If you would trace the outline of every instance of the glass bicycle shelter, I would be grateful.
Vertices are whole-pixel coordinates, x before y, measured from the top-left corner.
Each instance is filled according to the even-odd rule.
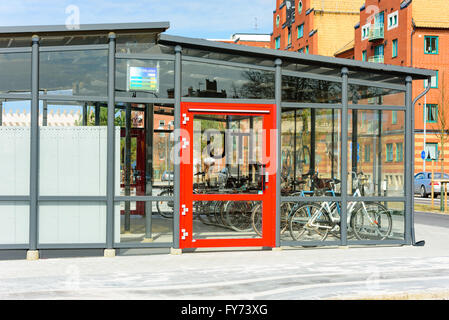
[[[51,252],[55,250],[118,250],[146,248],[164,251],[214,247],[245,247],[272,248],[286,246],[408,245],[415,244],[413,228],[413,155],[414,102],[412,95],[413,80],[430,79],[436,71],[386,65],[244,46],[168,35],[169,22],[82,25],[74,31],[62,26],[0,27],[0,163],[0,250]]]

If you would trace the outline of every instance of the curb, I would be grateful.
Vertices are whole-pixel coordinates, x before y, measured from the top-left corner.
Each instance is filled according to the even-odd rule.
[[[391,294],[369,295],[364,296],[360,296],[354,297],[355,296],[346,297],[330,298],[327,300],[449,300],[449,290],[440,290],[442,291],[420,292],[403,292]]]

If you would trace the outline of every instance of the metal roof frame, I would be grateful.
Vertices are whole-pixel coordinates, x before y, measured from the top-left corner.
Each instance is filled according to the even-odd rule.
[[[373,63],[347,59],[299,53],[288,51],[284,51],[225,43],[211,41],[200,39],[176,36],[161,33],[159,42],[163,44],[174,45],[179,45],[189,47],[207,49],[213,51],[223,52],[262,57],[275,59],[278,58],[290,62],[336,68],[346,67],[351,71],[358,71],[393,74],[397,76],[411,76],[414,80],[421,79],[426,79],[436,75],[436,71],[432,70]]]

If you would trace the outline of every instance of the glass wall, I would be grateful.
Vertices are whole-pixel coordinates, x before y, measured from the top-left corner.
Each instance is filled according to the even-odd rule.
[[[122,97],[145,98],[174,98],[174,62],[172,61],[145,60],[129,59],[116,59],[116,97]]]
[[[182,66],[183,73],[182,80],[182,97],[217,98],[240,99],[274,99],[274,72],[245,68],[234,67],[187,61],[183,61]]]
[[[318,103],[341,103],[341,96],[342,94],[341,83],[319,80],[289,76],[282,76],[282,101],[285,102]]]
[[[40,84],[40,89],[45,94],[51,94],[75,96],[107,96],[107,62],[108,50],[84,50],[82,51],[72,51],[40,52],[40,72],[39,76]]]
[[[367,86],[350,84],[348,90],[348,100],[349,104],[369,105],[376,104],[374,105],[399,106],[405,106],[405,92],[392,89],[382,88]]]
[[[0,56],[0,93],[8,93],[12,94],[17,93],[30,93],[31,89],[31,53],[2,53]]]

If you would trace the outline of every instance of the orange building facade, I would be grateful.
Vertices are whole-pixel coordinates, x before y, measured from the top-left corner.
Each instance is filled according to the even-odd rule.
[[[353,59],[371,62],[438,70],[438,75],[432,79],[431,88],[427,95],[419,100],[415,107],[415,173],[425,170],[430,171],[431,159],[436,159],[436,167],[440,170],[443,158],[445,168],[449,168],[449,141],[446,134],[440,135],[441,129],[448,131],[449,127],[449,93],[444,94],[444,89],[448,87],[449,56],[446,52],[449,45],[449,8],[447,0],[389,0],[385,1],[371,0],[366,0],[364,5],[360,9],[360,21],[355,25],[353,42],[341,47],[335,54],[336,57]],[[413,86],[413,97],[417,96],[424,91],[427,81],[414,81]],[[426,151],[426,160],[421,158],[422,151]],[[444,139],[444,153],[442,145],[442,139]]]

